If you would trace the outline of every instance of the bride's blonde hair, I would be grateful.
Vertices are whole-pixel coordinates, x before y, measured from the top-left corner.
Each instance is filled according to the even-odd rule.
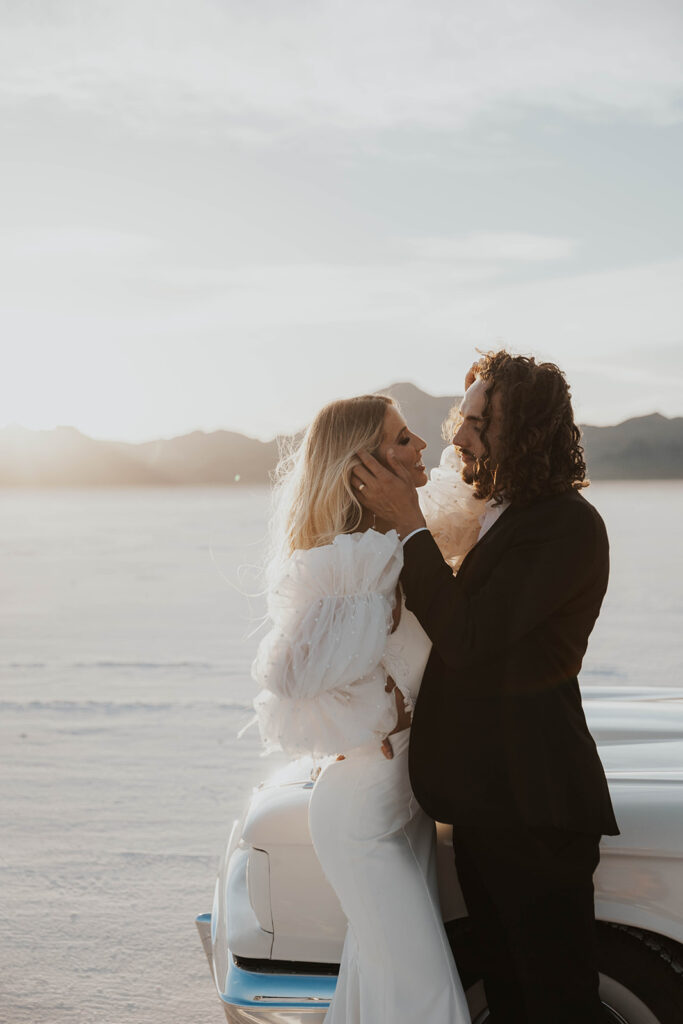
[[[364,395],[330,403],[319,412],[301,439],[287,442],[282,446],[280,459],[275,473],[274,512],[271,521],[272,569],[277,570],[277,566],[297,549],[309,549],[331,543],[338,534],[354,532],[360,524],[364,510],[350,487],[352,471],[361,462],[355,452],[362,448],[374,453],[382,441],[385,415],[389,407],[397,405],[393,399],[384,395]]]

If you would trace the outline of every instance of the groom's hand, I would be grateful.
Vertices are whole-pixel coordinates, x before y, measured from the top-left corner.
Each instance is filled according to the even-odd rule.
[[[356,495],[362,504],[392,528],[396,529],[401,538],[426,524],[419,505],[416,489],[408,471],[396,457],[393,449],[389,448],[387,454],[388,469],[366,451],[357,452],[362,464],[355,467],[351,480]]]

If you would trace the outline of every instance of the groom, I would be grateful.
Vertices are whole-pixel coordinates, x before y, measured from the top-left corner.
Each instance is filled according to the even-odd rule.
[[[404,543],[403,586],[407,604],[434,643],[415,710],[410,747],[411,784],[421,805],[432,818],[452,824],[455,859],[480,959],[492,1024],[596,1024],[605,1020],[599,998],[592,875],[598,863],[600,834],[618,834],[604,772],[584,718],[577,677],[608,581],[608,542],[602,518],[581,495],[586,470],[565,377],[556,366],[501,351],[484,356],[469,373],[453,443],[462,456],[462,475],[483,503],[480,538],[454,577],[426,526],[415,491],[399,461],[389,456],[390,471],[365,452],[355,474],[356,493],[365,506],[395,526]]]

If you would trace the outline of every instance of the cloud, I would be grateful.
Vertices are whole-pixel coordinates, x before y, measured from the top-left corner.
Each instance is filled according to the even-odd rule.
[[[41,344],[42,328],[35,322],[37,293],[41,315],[54,318],[65,341],[69,336],[71,314],[76,318],[75,334],[82,330],[87,318],[106,324],[108,337],[197,338],[263,336],[295,338],[297,331],[321,331],[320,337],[355,335],[365,345],[370,339],[414,336],[428,343],[490,346],[500,342],[527,349],[568,352],[577,358],[597,358],[597,353],[612,355],[645,345],[680,345],[683,319],[683,260],[591,272],[578,272],[572,239],[545,236],[485,233],[447,239],[408,241],[385,263],[317,263],[242,265],[200,264],[160,251],[157,257],[152,239],[113,235],[99,255],[88,248],[89,234],[66,234],[66,256],[63,260],[51,232],[19,260],[12,263],[11,252],[0,250],[0,263],[14,299],[4,312],[7,336],[21,337],[23,345]]]
[[[447,238],[433,237],[416,240],[413,247],[417,258],[432,261],[443,261],[484,263],[529,263],[564,260],[573,255],[578,247],[575,239],[514,232],[476,232],[460,238]]]
[[[479,117],[547,107],[588,117],[627,115],[663,123],[681,119],[683,10],[678,0],[605,0],[597,5],[588,0],[521,0],[511,5],[498,0],[478,0],[456,5],[450,0],[379,0],[371,4],[336,0],[265,0],[246,3],[237,0],[119,0],[115,5],[101,0],[64,0],[58,6],[46,1],[3,11],[4,26],[0,42],[0,95],[6,104],[41,99],[159,126],[195,123],[229,133],[243,142],[282,138],[308,129],[352,131],[420,127],[439,131],[460,129]]]
[[[0,269],[14,296],[32,302],[39,287],[43,304],[50,303],[55,310],[77,304],[82,312],[102,310],[108,317],[124,315],[132,303],[141,315],[155,315],[160,302],[172,312],[175,323],[199,320],[245,327],[297,323],[345,323],[396,319],[398,315],[417,315],[422,308],[433,307],[436,295],[444,297],[504,281],[509,270],[526,267],[535,274],[543,263],[556,263],[573,255],[576,245],[573,239],[522,233],[479,232],[461,236],[402,240],[394,249],[393,261],[373,264],[336,262],[284,264],[196,264],[164,247],[162,241],[139,233],[71,226],[64,228],[41,228],[6,234],[0,242]]]
[[[151,237],[124,231],[98,229],[78,226],[55,228],[25,229],[20,232],[5,232],[0,249],[0,260],[4,255],[9,264],[18,260],[31,261],[52,260],[56,257],[61,260],[106,258],[119,261],[128,261],[132,259],[149,258],[159,244]]]
[[[54,293],[26,294],[22,305],[5,303],[0,320],[0,333],[13,341],[12,373],[0,382],[3,419],[45,426],[69,421],[99,436],[146,437],[204,427],[226,426],[264,437],[301,426],[320,404],[332,397],[375,389],[396,380],[411,379],[433,393],[455,392],[476,350],[502,347],[558,362],[569,375],[581,421],[603,423],[657,410],[672,416],[681,412],[683,293],[683,260],[608,272],[539,277],[533,282],[502,283],[488,264],[478,266],[479,278],[466,280],[449,264],[406,263],[383,266],[333,266],[255,267],[203,272],[196,267],[188,291],[177,290],[186,273],[153,267],[145,280],[142,265],[136,268],[133,293],[119,280],[104,297],[91,278],[74,276],[72,282],[56,279]]]

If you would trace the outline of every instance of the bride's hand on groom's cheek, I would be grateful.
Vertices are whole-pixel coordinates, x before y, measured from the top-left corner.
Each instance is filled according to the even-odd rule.
[[[425,524],[419,505],[416,488],[409,472],[395,456],[392,448],[387,451],[388,469],[366,451],[357,452],[361,464],[355,467],[351,480],[354,492],[361,503],[389,526],[395,528],[401,536]]]

